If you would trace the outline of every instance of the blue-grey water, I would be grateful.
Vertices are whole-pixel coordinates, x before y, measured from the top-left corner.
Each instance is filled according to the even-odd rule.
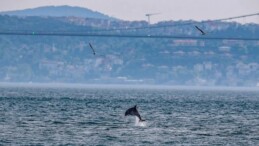
[[[110,89],[100,88],[64,88],[0,87],[0,145],[225,145],[259,145],[259,91],[233,90],[204,90],[172,89],[132,89],[114,88]],[[138,109],[142,117],[146,122],[145,126],[135,125],[135,117],[124,117],[125,110],[135,105],[138,104]]]

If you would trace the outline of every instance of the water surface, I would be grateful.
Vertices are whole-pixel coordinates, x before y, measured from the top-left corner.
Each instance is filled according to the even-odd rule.
[[[160,89],[130,89],[114,88],[110,89],[100,88],[64,88],[0,87],[0,145],[62,145],[66,144],[73,145],[259,145],[259,91],[233,90],[218,90]],[[141,116],[147,121],[146,126],[135,125],[135,117],[124,117],[125,110],[135,105],[137,104]]]

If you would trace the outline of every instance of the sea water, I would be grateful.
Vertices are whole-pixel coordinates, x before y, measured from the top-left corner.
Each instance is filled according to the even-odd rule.
[[[225,90],[173,89],[117,88],[75,88],[7,87],[2,86],[0,89],[0,145],[253,145],[251,146],[259,145],[259,90],[248,91],[244,90]],[[140,115],[146,121],[143,123],[138,123],[133,116],[124,117],[125,110],[137,104]]]

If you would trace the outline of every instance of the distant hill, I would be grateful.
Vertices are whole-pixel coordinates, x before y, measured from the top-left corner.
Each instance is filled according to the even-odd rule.
[[[0,32],[30,32],[34,35],[29,36],[7,35],[0,35],[0,82],[24,82],[63,83],[85,83],[89,84],[93,83],[108,84],[150,84],[173,85],[202,86],[259,86],[259,25],[255,24],[246,24],[244,25],[232,22],[227,22],[203,23],[191,21],[171,21],[148,25],[146,21],[113,21],[111,24],[110,20],[82,18],[58,17],[21,17],[4,15],[0,17]],[[67,33],[71,32],[76,33],[89,32],[98,34],[135,35],[160,35],[213,37],[217,38],[228,37],[253,38],[257,41],[241,40],[225,40],[181,39],[143,38],[105,37],[47,36],[39,36],[36,32],[43,32],[47,33],[56,32]],[[201,36],[200,32],[192,25],[185,25],[190,23],[197,24],[208,34]],[[102,30],[109,30],[116,28],[122,31],[108,32]],[[90,42],[97,54],[93,55],[92,50],[89,46]],[[141,27],[150,29],[127,29],[131,27]],[[175,27],[161,27],[166,25]]]
[[[117,18],[110,17],[107,15],[100,13],[99,12],[90,10],[90,9],[78,7],[64,6],[44,6],[46,7],[41,7],[30,9],[21,10],[13,11],[0,12],[0,14],[8,15],[23,16],[49,16],[56,17],[71,16],[87,18],[104,19],[110,19],[114,20]]]

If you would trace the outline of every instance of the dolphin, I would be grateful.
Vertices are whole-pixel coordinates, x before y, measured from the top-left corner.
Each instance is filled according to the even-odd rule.
[[[133,106],[135,107],[129,108],[127,111],[126,109],[125,116],[129,116],[129,115],[138,117],[139,121],[146,121],[142,119],[137,109],[137,105]]]
[[[197,26],[195,26],[197,30],[198,29],[202,34],[203,35],[207,34],[201,29]]]

